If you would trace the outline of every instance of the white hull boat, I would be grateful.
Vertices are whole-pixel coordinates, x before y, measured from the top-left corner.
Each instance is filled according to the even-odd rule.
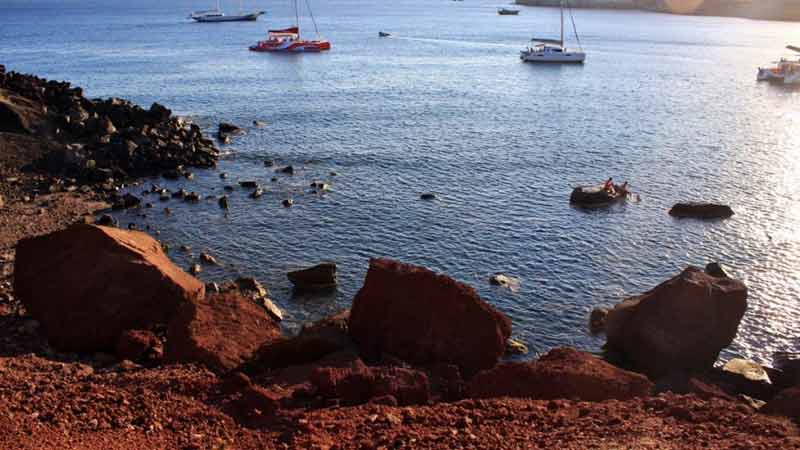
[[[766,81],[771,83],[791,85],[796,84],[800,84],[800,59],[794,60],[783,58],[773,64],[777,64],[772,67],[758,67],[757,81]],[[800,47],[788,45],[787,48],[793,51],[800,53]]]
[[[523,62],[542,63],[555,63],[559,64],[568,63],[575,63],[580,64],[585,61],[586,55],[580,47],[580,40],[575,30],[575,37],[579,46],[579,50],[569,49],[564,45],[564,0],[562,0],[560,6],[560,39],[549,39],[535,38],[531,40],[531,45],[527,48],[520,52],[520,58]],[[570,17],[572,21],[573,27],[576,30],[573,17],[570,9]]]
[[[256,21],[258,17],[266,13],[263,11],[256,11],[247,13],[243,12],[243,6],[240,1],[240,6],[239,13],[235,15],[226,15],[220,8],[220,1],[217,0],[216,8],[212,10],[198,11],[191,13],[189,17],[197,22],[206,23],[234,22],[245,21]]]

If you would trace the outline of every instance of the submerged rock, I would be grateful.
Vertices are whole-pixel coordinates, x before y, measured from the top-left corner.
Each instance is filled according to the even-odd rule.
[[[472,288],[443,275],[436,274],[427,269],[386,259],[372,259],[364,284],[354,299],[350,320],[350,330],[363,355],[369,358],[376,357],[385,352],[415,364],[450,363],[459,366],[466,375],[494,366],[505,351],[506,342],[511,333],[511,322],[507,317],[482,300]]]
[[[688,202],[684,203],[677,203],[670,209],[669,214],[672,216],[681,218],[684,217],[688,217],[705,219],[722,218],[726,218],[732,216],[734,213],[730,206],[720,204],[696,202]]]
[[[242,187],[247,188],[258,188],[258,182],[253,180],[246,180],[242,181],[239,181],[239,185]]]
[[[607,348],[621,356],[635,367],[653,376],[676,371],[703,371],[712,367],[722,349],[729,345],[735,336],[741,319],[747,307],[747,289],[743,283],[734,279],[713,277],[694,267],[689,267],[680,274],[643,294],[626,300],[616,305],[608,314],[606,326]]]
[[[158,242],[144,233],[87,225],[77,225],[67,229],[39,237],[20,240],[17,249],[14,285],[14,290],[32,316],[42,323],[45,334],[55,348],[76,351],[103,351],[114,350],[121,332],[132,329],[148,329],[173,317],[180,304],[204,296],[204,285],[174,265],[163,252]]]
[[[312,267],[290,272],[286,275],[296,289],[303,290],[323,290],[332,288],[337,285],[337,267],[335,263],[331,262],[323,262]]]

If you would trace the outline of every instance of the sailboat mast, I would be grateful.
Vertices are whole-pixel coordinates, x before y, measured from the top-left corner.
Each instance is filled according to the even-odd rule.
[[[560,32],[560,37],[561,47],[564,48],[564,0],[561,0],[560,5],[560,19],[561,23]]]
[[[298,1],[300,0],[294,0],[295,12],[296,19],[295,24],[295,25],[298,29],[298,38],[300,37],[299,20],[299,10]]]

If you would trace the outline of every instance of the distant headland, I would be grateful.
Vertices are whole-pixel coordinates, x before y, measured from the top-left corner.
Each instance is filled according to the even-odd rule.
[[[772,20],[800,21],[800,0],[655,0],[571,0],[570,5],[577,8],[612,9],[634,9],[679,14],[740,17],[753,19]],[[516,4],[531,6],[558,6],[561,0],[516,0]]]

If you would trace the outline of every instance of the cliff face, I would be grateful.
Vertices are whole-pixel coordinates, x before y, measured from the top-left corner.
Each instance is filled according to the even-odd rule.
[[[800,0],[653,0],[569,0],[570,6],[577,8],[610,9],[637,9],[677,14],[685,14],[738,17],[755,19],[800,21]],[[516,4],[531,6],[547,6],[556,7],[560,5],[561,0],[516,0]]]

